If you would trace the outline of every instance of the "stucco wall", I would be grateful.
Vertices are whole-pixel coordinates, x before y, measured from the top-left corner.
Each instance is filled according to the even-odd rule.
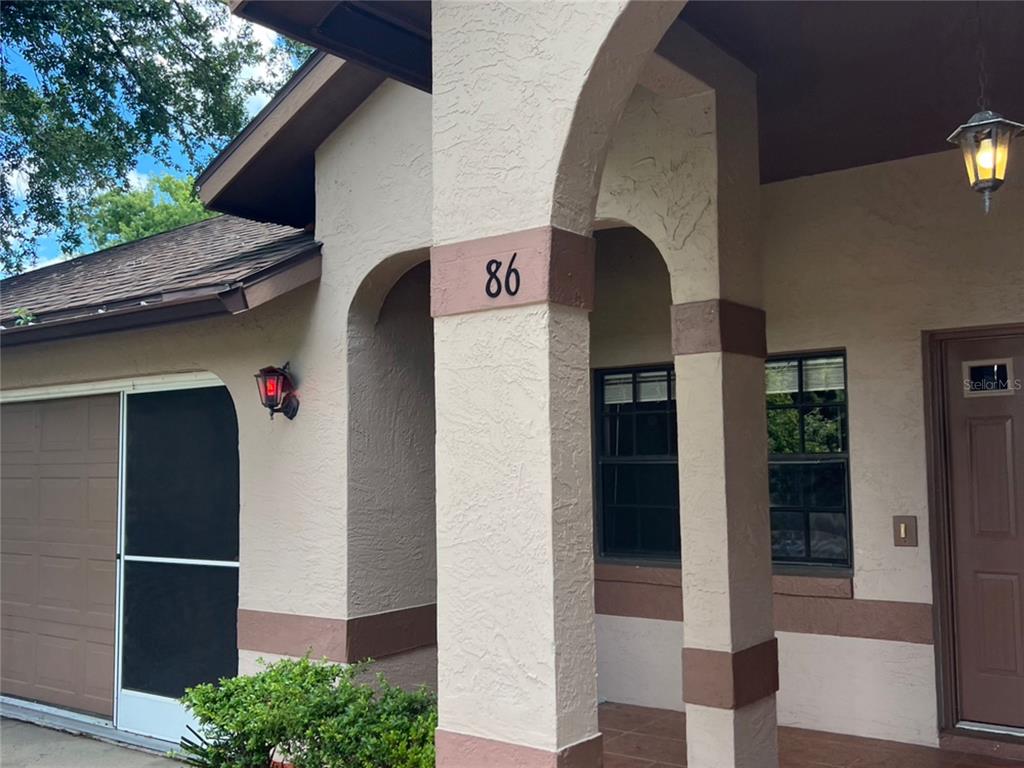
[[[932,602],[926,476],[921,334],[923,330],[1024,321],[1024,182],[1014,178],[996,194],[992,214],[982,215],[980,197],[969,190],[958,151],[952,151],[768,185],[762,188],[762,238],[769,352],[845,348],[848,363],[854,595],[859,598],[928,603]],[[892,545],[891,516],[917,515],[921,547],[897,548]]]
[[[350,434],[348,456],[350,476],[348,530],[349,617],[433,603],[436,599],[434,444],[434,393],[433,322],[430,316],[429,264],[423,262],[400,277],[381,304],[361,294],[349,315]]]

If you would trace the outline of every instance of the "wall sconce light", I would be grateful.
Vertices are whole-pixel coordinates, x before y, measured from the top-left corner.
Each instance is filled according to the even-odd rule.
[[[971,188],[983,194],[985,214],[989,212],[991,205],[991,194],[1001,186],[1005,179],[1010,143],[1013,137],[1024,130],[1024,125],[1006,119],[997,113],[987,110],[982,110],[973,115],[968,122],[959,126],[947,140],[961,147]]]
[[[287,362],[282,368],[270,366],[261,369],[255,376],[257,383],[261,404],[269,410],[271,420],[275,413],[281,412],[290,420],[295,418],[299,408],[299,400],[295,391],[294,382],[288,370],[289,365]]]

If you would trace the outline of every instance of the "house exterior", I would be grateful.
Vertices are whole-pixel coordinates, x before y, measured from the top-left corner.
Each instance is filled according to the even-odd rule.
[[[778,766],[777,725],[907,743],[1012,754],[1024,736],[1024,244],[1024,167],[1016,156],[987,216],[965,181],[961,154],[942,142],[975,105],[974,42],[955,35],[978,13],[972,4],[600,3],[362,3],[235,0],[234,11],[322,49],[199,179],[201,198],[223,217],[3,281],[3,704],[173,741],[188,722],[175,699],[187,684],[257,669],[257,659],[310,654],[350,663],[370,656],[396,682],[436,686],[439,695],[438,766],[599,766],[599,700],[685,711],[689,766]],[[982,15],[990,98],[1008,117],[1022,116],[1022,5],[996,4]],[[288,361],[301,405],[295,420],[267,417],[252,375]],[[14,308],[29,309],[36,323],[12,325]]]

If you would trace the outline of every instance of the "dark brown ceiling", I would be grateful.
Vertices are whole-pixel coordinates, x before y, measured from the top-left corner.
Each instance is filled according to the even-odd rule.
[[[989,107],[1011,119],[1024,122],[1024,2],[722,2],[690,0],[680,17],[757,73],[758,83],[761,176],[763,183],[950,149],[945,138],[978,109],[977,20],[978,12],[988,78]]]

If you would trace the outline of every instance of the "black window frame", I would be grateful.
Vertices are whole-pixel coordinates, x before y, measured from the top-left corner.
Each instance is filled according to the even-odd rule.
[[[668,372],[668,383],[673,415],[676,409],[675,376],[674,362],[661,363],[592,369],[592,406],[591,410],[593,467],[594,535],[595,558],[598,562],[639,564],[650,566],[678,566],[681,560],[680,555],[668,556],[661,552],[648,555],[638,552],[628,554],[609,552],[605,544],[605,509],[602,476],[602,468],[607,464],[671,464],[678,484],[678,433],[675,440],[675,454],[664,454],[623,457],[602,456],[602,442],[604,411],[604,381],[607,376],[628,374],[632,375],[633,397],[637,402],[637,374],[659,372]],[[679,524],[679,496],[677,488],[675,503],[677,528]],[[674,415],[671,420],[672,428],[677,430],[678,420]]]
[[[770,476],[773,465],[796,464],[812,465],[831,464],[842,464],[844,468],[844,480],[846,535],[846,556],[841,560],[810,557],[810,515],[818,508],[813,505],[776,505],[769,502],[770,530],[774,532],[771,516],[775,511],[802,513],[804,517],[804,535],[806,558],[776,558],[772,551],[773,572],[778,573],[815,573],[842,576],[852,575],[853,570],[853,518],[850,467],[850,403],[848,361],[845,348],[772,354],[767,357],[765,363],[766,382],[765,391],[766,420],[772,410],[797,410],[801,412],[799,425],[801,444],[804,449],[805,429],[803,411],[812,409],[815,405],[802,402],[798,405],[772,405],[767,402],[767,372],[769,363],[798,362],[798,395],[804,394],[804,361],[825,358],[840,358],[842,362],[843,380],[843,401],[826,407],[842,407],[841,433],[844,437],[843,450],[829,453],[814,452],[772,453],[770,440],[768,447],[768,468]],[[819,510],[835,513],[835,509]]]

